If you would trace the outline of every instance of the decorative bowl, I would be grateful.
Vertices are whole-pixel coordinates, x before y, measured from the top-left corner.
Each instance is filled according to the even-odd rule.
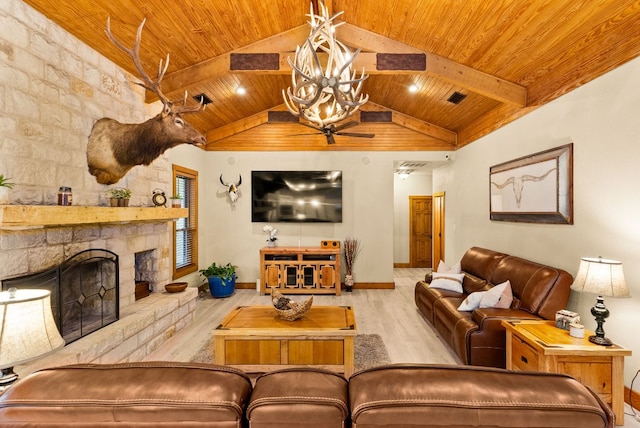
[[[171,293],[175,293],[184,291],[187,288],[188,284],[187,282],[175,282],[177,283],[172,283],[165,285],[165,288],[166,292]]]
[[[274,288],[272,288],[271,293],[272,303],[277,314],[281,318],[287,321],[294,321],[304,316],[312,306],[313,296],[312,296],[307,300],[303,302],[296,302],[292,301]]]

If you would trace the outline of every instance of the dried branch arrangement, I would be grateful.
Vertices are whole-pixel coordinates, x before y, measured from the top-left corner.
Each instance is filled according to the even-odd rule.
[[[347,237],[344,241],[343,245],[344,249],[345,257],[346,275],[351,275],[353,271],[353,266],[358,255],[361,249],[360,242],[357,238],[351,238]]]

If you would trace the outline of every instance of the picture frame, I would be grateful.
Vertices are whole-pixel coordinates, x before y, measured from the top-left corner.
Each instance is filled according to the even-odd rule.
[[[490,167],[489,181],[490,193],[490,220],[516,222],[559,224],[573,224],[573,143],[529,155]]]

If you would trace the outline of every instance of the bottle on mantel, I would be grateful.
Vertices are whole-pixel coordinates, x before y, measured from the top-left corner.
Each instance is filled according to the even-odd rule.
[[[71,206],[72,204],[72,189],[69,187],[61,187],[59,188],[58,197],[58,205],[65,206]]]

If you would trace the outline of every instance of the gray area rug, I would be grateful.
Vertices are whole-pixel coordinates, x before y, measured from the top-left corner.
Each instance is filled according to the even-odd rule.
[[[368,368],[390,363],[390,357],[382,339],[378,334],[360,334],[355,337],[354,347],[355,359],[355,371],[363,370]],[[205,343],[197,352],[191,360],[192,362],[207,363],[211,364],[214,360],[211,347],[209,343]]]

